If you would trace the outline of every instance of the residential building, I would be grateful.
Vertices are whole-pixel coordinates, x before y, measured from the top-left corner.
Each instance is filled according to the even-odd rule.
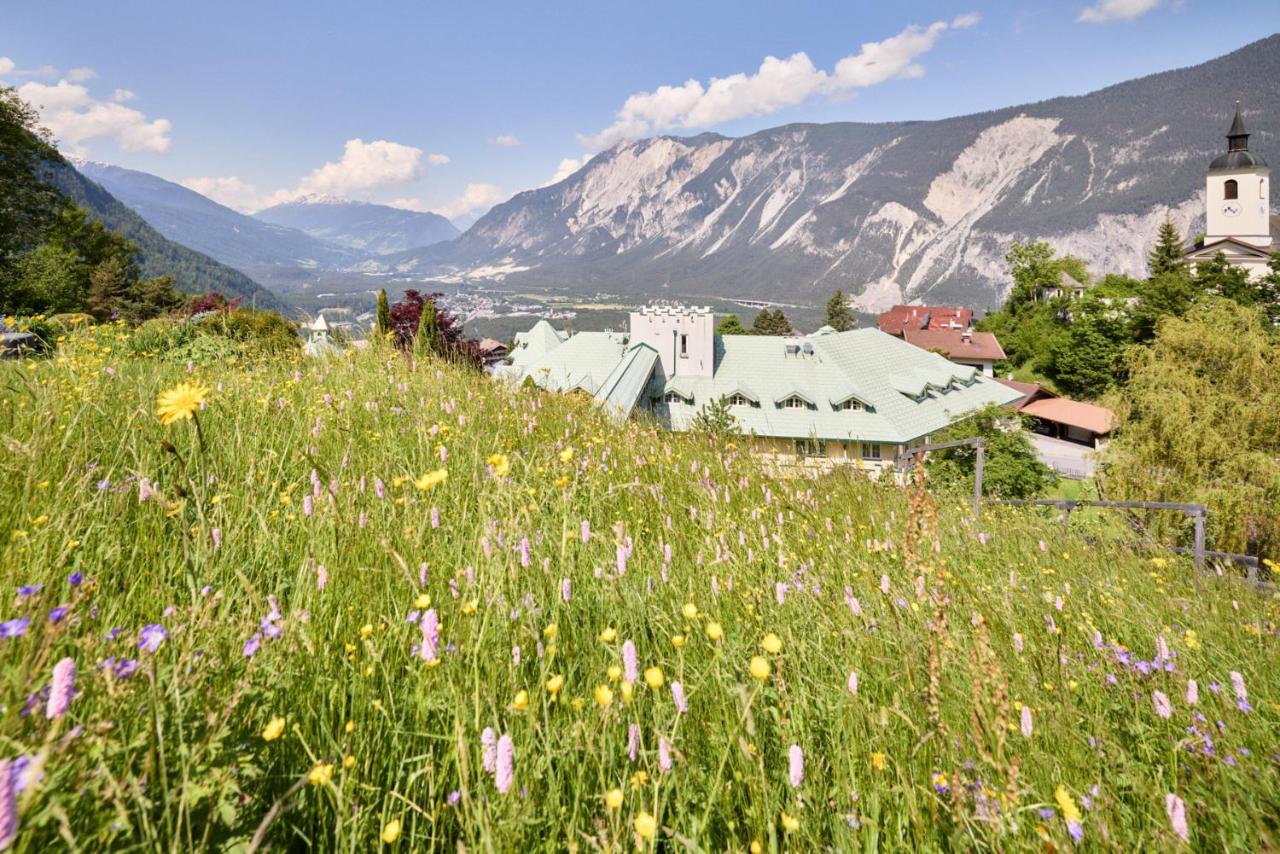
[[[569,336],[542,321],[517,337],[510,364],[498,373],[515,382],[531,381],[545,389],[587,395],[620,419],[643,413],[670,430],[687,431],[702,407],[723,398],[754,449],[779,464],[822,468],[849,463],[877,472],[892,466],[904,448],[921,444],[933,432],[987,403],[1005,404],[1017,399],[1020,394],[984,376],[977,367],[958,364],[873,328],[838,333],[827,328],[806,336],[715,335],[711,309],[663,307],[631,312],[628,331],[582,332]]]
[[[912,345],[936,352],[953,362],[978,368],[988,377],[994,377],[994,362],[1005,360],[1006,356],[995,334],[972,330],[972,309],[944,306],[917,306],[897,305],[879,316],[879,327],[881,331],[903,339]]]
[[[1270,216],[1269,183],[1270,168],[1259,155],[1249,150],[1249,136],[1237,101],[1234,120],[1227,134],[1228,150],[1211,161],[1206,172],[1206,231],[1203,237],[1187,248],[1183,256],[1193,263],[1212,260],[1220,251],[1231,264],[1245,268],[1253,279],[1266,274],[1271,253],[1280,250],[1280,217]]]
[[[881,331],[898,336],[906,329],[953,330],[969,329],[972,325],[972,309],[954,306],[896,305],[880,314],[878,324]]]
[[[1103,447],[1115,425],[1114,414],[1107,408],[1057,395],[1040,385],[997,378],[997,382],[1019,393],[1020,397],[1010,404],[1014,410],[1031,419],[1031,429],[1039,434],[1097,449]]]

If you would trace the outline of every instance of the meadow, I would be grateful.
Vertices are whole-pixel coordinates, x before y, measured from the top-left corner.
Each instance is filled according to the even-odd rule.
[[[0,801],[0,844],[26,850],[610,850],[1261,849],[1280,847],[1280,671],[1276,597],[1224,578],[1196,577],[1189,562],[1088,536],[1089,521],[1069,531],[1033,512],[989,508],[974,520],[967,506],[845,474],[818,480],[772,480],[739,446],[609,421],[578,399],[504,387],[466,370],[377,348],[320,362],[246,354],[188,363],[137,347],[124,326],[105,325],[67,335],[53,357],[0,365]]]

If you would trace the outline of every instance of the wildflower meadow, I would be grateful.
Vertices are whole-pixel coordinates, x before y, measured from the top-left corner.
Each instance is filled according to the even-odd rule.
[[[1196,576],[1189,560],[1135,549],[1086,521],[1068,529],[1036,511],[968,507],[848,472],[819,479],[773,479],[739,443],[665,434],[645,423],[614,423],[580,398],[506,387],[477,372],[375,346],[322,361],[241,356],[189,363],[148,353],[122,325],[70,332],[52,357],[0,365],[0,845],[21,850],[643,850],[1270,849],[1280,846],[1280,673],[1275,595],[1222,577]]]

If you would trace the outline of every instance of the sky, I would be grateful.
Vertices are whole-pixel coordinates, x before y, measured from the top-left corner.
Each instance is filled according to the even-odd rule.
[[[1063,0],[1059,2],[884,3],[859,0],[605,3],[593,2],[442,3],[404,0],[163,2],[42,0],[38,3],[0,4],[0,83],[14,87],[37,108],[65,153],[153,173],[246,212],[313,192],[442,213],[464,227],[497,202],[565,176],[595,153],[620,141],[655,134],[695,135],[708,130],[732,136],[792,122],[887,121],[940,118],[1085,92],[1150,73],[1201,63],[1280,30],[1280,2],[1233,0],[1224,16],[1220,0]]]

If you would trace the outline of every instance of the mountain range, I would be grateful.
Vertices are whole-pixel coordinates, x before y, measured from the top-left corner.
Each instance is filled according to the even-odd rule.
[[[859,306],[870,311],[903,300],[954,302],[980,307],[998,304],[1008,283],[1002,257],[1012,241],[1037,238],[1085,259],[1095,273],[1118,272],[1141,276],[1156,227],[1168,216],[1185,235],[1203,227],[1203,172],[1209,160],[1223,151],[1236,100],[1241,99],[1254,150],[1280,159],[1280,35],[1274,35],[1212,61],[1119,84],[1092,93],[935,121],[787,125],[732,139],[711,132],[690,138],[666,136],[618,143],[557,184],[521,193],[487,213],[457,240],[384,258],[377,266],[385,272],[457,280],[503,279],[518,286],[544,285],[645,295],[727,296],[815,302],[839,287],[856,296]]]
[[[188,293],[219,292],[230,298],[240,297],[245,304],[279,310],[285,307],[279,297],[245,274],[185,245],[169,239],[149,223],[144,217],[116,198],[100,184],[86,177],[69,161],[59,157],[49,161],[50,179],[63,195],[86,210],[90,216],[131,241],[138,247],[139,267],[144,278],[172,275],[178,290]]]
[[[312,195],[249,215],[228,208],[182,185],[142,172],[98,162],[72,161],[81,175],[102,187],[167,238],[208,255],[262,283],[285,292],[314,277],[317,271],[358,269],[361,264],[391,253],[455,238],[460,232],[446,219],[438,214],[409,211],[387,206]]]

